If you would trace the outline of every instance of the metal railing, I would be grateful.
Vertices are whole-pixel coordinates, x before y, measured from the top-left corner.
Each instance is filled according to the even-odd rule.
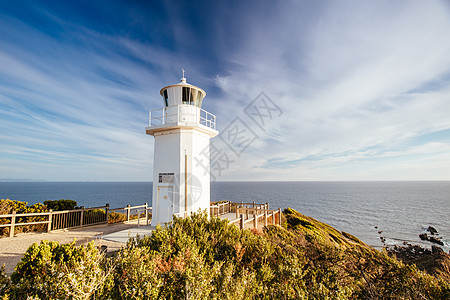
[[[182,109],[187,107],[191,109],[191,105],[177,105],[177,111],[174,113],[168,113],[168,109],[173,109],[173,107],[166,107],[159,109],[151,110],[149,113],[149,126],[155,126],[162,125],[175,122],[181,122],[186,121],[181,118],[188,118],[188,120],[192,120],[209,128],[214,129],[216,128],[216,116],[202,109],[194,109],[187,112],[186,110],[180,111]]]

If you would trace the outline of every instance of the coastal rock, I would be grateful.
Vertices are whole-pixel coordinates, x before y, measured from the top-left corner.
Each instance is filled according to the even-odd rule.
[[[423,270],[430,274],[441,278],[450,283],[450,254],[445,253],[441,248],[435,245],[432,246],[432,250],[420,247],[421,246],[408,244],[403,246],[391,246],[386,248],[388,254],[395,257],[404,263],[410,265],[414,264],[421,270]]]
[[[444,246],[444,242],[439,238],[435,237],[429,237],[428,241],[429,240],[431,242],[436,243],[442,246]]]
[[[437,236],[438,232],[434,227],[430,226],[427,228],[428,233],[429,231],[431,235],[435,235],[436,234]]]
[[[420,233],[419,237],[421,240],[425,240],[429,241],[433,243],[436,243],[442,246],[444,246],[444,242],[442,241],[440,237],[429,236],[425,233],[421,234]]]
[[[425,233],[421,234],[420,233],[419,238],[422,240],[429,240],[428,235]]]

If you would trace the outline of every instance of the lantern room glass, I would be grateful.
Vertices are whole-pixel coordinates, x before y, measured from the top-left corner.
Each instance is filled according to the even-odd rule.
[[[203,96],[202,92],[195,88],[187,87],[182,87],[182,104],[192,105],[197,107],[201,107],[202,104]]]

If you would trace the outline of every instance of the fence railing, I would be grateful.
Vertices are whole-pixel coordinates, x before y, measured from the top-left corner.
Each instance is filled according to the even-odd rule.
[[[152,212],[152,208],[146,203],[142,205],[133,206],[127,205],[126,207],[109,209],[108,212],[108,222],[111,223],[123,222],[126,223],[137,221],[139,227],[142,218],[145,220],[145,224],[148,225]]]
[[[77,210],[53,211],[51,210],[47,212],[37,213],[22,213],[18,214],[14,211],[10,214],[4,214],[0,215],[0,219],[10,219],[8,224],[1,224],[0,227],[9,227],[9,237],[13,237],[17,226],[24,226],[40,224],[47,224],[46,229],[47,232],[54,230],[82,227],[107,223],[108,210],[109,206],[107,203],[106,206],[98,207],[75,209]],[[41,221],[28,221],[17,223],[18,220],[33,218],[31,217],[42,217],[48,219]]]
[[[104,205],[106,206],[98,207],[86,208],[82,207],[81,209],[60,211],[52,211],[48,218],[52,221],[50,230],[55,230],[73,228],[95,225],[103,224],[107,223],[107,219],[109,204]]]
[[[245,228],[245,224],[252,223],[253,228],[258,228],[259,223],[263,223],[265,227],[269,224],[277,225],[281,225],[281,209],[275,210],[269,210],[269,203],[259,204],[255,202],[247,203],[242,202],[238,203],[228,201],[223,202],[215,204],[210,206],[210,215],[213,217],[218,217],[227,214],[235,214],[235,219],[229,222],[238,226],[242,229]]]
[[[100,207],[82,208],[73,210],[55,211],[51,210],[47,212],[37,213],[22,213],[18,214],[14,211],[10,214],[4,214],[0,215],[0,219],[8,219],[9,223],[4,224],[0,224],[0,228],[9,228],[9,237],[13,237],[17,226],[22,226],[42,224],[46,224],[45,229],[48,232],[55,230],[79,228],[88,226],[120,222],[126,223],[137,220],[138,226],[140,225],[140,221],[144,219],[146,224],[149,225],[149,216],[151,216],[152,208],[145,203],[144,205],[132,206],[129,205],[123,208],[109,208],[109,204]],[[116,213],[122,211],[125,213]],[[33,218],[38,219],[33,221]]]
[[[214,217],[218,217],[221,215],[232,212],[232,203],[229,201],[228,201],[221,203],[217,203],[210,206],[210,215]]]
[[[130,206],[119,208],[109,208],[109,203],[101,207],[83,208],[74,210],[56,211],[51,211],[40,213],[25,213],[17,214],[16,212],[0,215],[0,219],[10,219],[10,222],[6,224],[0,224],[0,228],[9,227],[9,236],[13,238],[16,226],[22,226],[42,224],[46,224],[46,228],[47,232],[54,230],[77,228],[88,226],[120,222],[128,223],[137,221],[139,227],[141,220],[145,220],[147,226],[151,217],[152,209],[146,202],[144,205]],[[276,224],[281,225],[281,209],[275,210],[270,210],[268,202],[264,204],[248,203],[235,203],[228,201],[222,203],[218,203],[210,206],[210,215],[216,217],[227,214],[235,214],[236,219],[229,222],[238,225],[241,229],[245,228],[245,225],[252,222],[254,228],[258,228],[258,224],[262,222],[266,226],[269,224]],[[186,217],[193,212],[188,211],[177,213],[173,216],[182,217]],[[42,220],[38,217],[44,217],[47,220]],[[37,217],[34,221],[32,217]],[[23,219],[28,219],[24,223]],[[28,221],[31,216],[32,220]]]
[[[266,226],[269,224],[276,225],[281,225],[281,207],[277,210],[262,209],[252,208],[244,208],[240,207],[236,209],[236,219],[230,222],[231,223],[237,225],[240,229],[244,229],[246,224],[252,223],[253,228],[257,229],[260,221]]]

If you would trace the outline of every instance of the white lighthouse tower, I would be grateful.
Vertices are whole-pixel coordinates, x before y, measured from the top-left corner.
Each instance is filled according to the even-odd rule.
[[[180,83],[162,88],[160,92],[164,102],[164,107],[150,112],[150,122],[146,130],[147,134],[154,136],[155,140],[154,149],[152,216],[152,227],[157,224],[170,222],[174,214],[179,215],[205,209],[209,215],[210,199],[210,138],[214,137],[219,133],[215,128],[215,116],[201,109],[202,101],[206,95],[205,91],[186,82],[183,69],[183,77]]]

